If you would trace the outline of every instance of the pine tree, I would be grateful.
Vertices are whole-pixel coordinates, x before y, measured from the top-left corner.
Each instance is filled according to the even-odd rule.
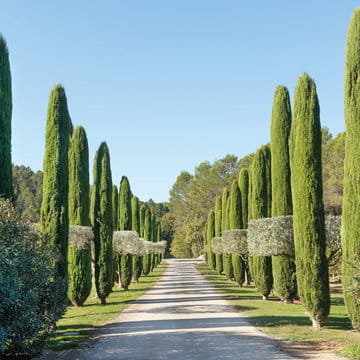
[[[68,160],[70,133],[70,126],[71,122],[68,110],[66,97],[64,89],[61,85],[56,85],[52,90],[50,96],[48,106],[46,128],[46,143],[43,167],[43,196],[41,208],[40,223],[41,232],[46,235],[52,247],[57,251],[58,255],[54,261],[55,273],[55,277],[65,279],[67,276],[67,267],[68,233],[69,229],[68,218],[68,199],[69,175]],[[66,291],[63,296],[66,297]]]
[[[79,126],[74,131],[71,139],[69,155],[69,221],[70,225],[90,226],[89,211],[90,206],[89,189],[89,156],[87,136],[83,127]],[[69,277],[68,290],[68,298],[75,306],[82,306],[90,294],[92,284],[91,263],[91,250],[90,245],[85,248],[80,248],[69,246],[68,251],[68,273]]]
[[[287,88],[283,86],[278,86],[275,91],[272,111],[271,130],[271,173],[272,195],[272,217],[288,215],[292,215],[292,206],[290,177],[289,140],[291,125],[291,108],[289,94]],[[295,269],[295,264],[292,260],[279,256],[274,256],[272,259],[272,264],[274,283],[274,293],[283,300],[287,302],[292,302],[297,293]]]
[[[234,180],[232,184],[231,193],[230,200],[231,198],[230,213],[230,230],[239,229],[243,228],[242,216],[242,212],[241,195],[239,187],[237,181]],[[242,286],[245,280],[245,265],[239,254],[234,254],[234,252],[231,256],[231,260],[233,268],[233,275],[235,280],[239,286]]]
[[[137,197],[133,195],[131,203],[132,215],[132,230],[137,232],[140,236],[140,212],[139,201]],[[142,257],[140,256],[133,256],[133,280],[137,282],[138,282],[139,279],[141,275],[142,269]]]
[[[95,155],[93,175],[94,179],[92,199],[92,219],[94,219],[93,227],[94,237],[95,277],[95,283],[97,294],[102,304],[106,304],[106,297],[111,293],[113,282],[113,252],[112,248],[113,226],[112,203],[112,178],[110,164],[110,157],[108,147],[104,141],[99,148]]]
[[[257,219],[272,216],[269,212],[269,200],[271,203],[270,188],[269,190],[270,174],[270,167],[271,157],[269,148],[265,145],[256,151],[251,168],[251,182],[250,189],[251,215],[250,219]],[[257,289],[262,295],[264,300],[266,300],[271,292],[273,280],[272,276],[271,257],[257,256],[253,256],[250,260],[251,273]]]
[[[12,173],[11,148],[11,129],[12,107],[11,75],[8,49],[4,39],[0,34],[0,196],[7,198],[12,198],[13,194]]]
[[[360,88],[358,77],[358,72],[360,61],[360,8],[356,8],[354,12],[350,23],[347,38],[345,77],[345,118],[346,128],[344,178],[343,210],[342,217],[342,265],[343,269],[342,274],[346,307],[353,326],[358,329],[360,328],[360,303],[354,293],[349,290],[352,284],[352,267],[360,262],[360,232],[359,228],[360,220],[359,208],[360,200],[360,146],[359,142],[360,126],[360,104],[359,100]]]
[[[131,204],[132,194],[129,182],[126,176],[123,176],[120,183],[119,192],[119,229],[123,231],[126,230],[132,230],[132,213]],[[132,276],[132,266],[133,268],[132,260],[133,256],[130,254],[125,254],[120,256],[120,280],[122,288],[127,291],[131,282]]]
[[[315,83],[307,74],[303,74],[298,80],[294,97],[294,114],[290,137],[290,154],[294,236],[296,260],[296,265],[298,288],[301,299],[313,322],[313,327],[320,327],[328,316],[330,305],[327,258],[325,252],[324,212],[322,194],[321,134],[320,121],[320,112]]]
[[[215,237],[220,237],[221,235],[222,214],[222,200],[221,196],[216,197],[215,210]],[[220,275],[223,271],[223,255],[221,254],[216,254],[216,269]]]
[[[208,215],[207,228],[207,236],[208,256],[209,266],[214,270],[216,265],[215,260],[215,255],[212,251],[212,247],[211,244],[212,240],[215,235],[215,214],[213,210],[211,210]]]
[[[143,236],[144,240],[149,241],[151,241],[152,234],[151,233],[152,229],[151,228],[151,213],[150,211],[147,207],[145,211],[144,222],[144,231]],[[143,274],[147,276],[150,272],[151,268],[151,258],[150,254],[146,254],[144,255],[143,256]]]

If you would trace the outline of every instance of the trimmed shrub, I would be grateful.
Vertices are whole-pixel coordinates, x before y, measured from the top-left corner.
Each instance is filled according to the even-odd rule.
[[[66,281],[61,278],[54,279],[53,259],[61,256],[50,246],[48,241],[41,239],[39,231],[35,231],[33,227],[19,217],[9,201],[0,201],[0,331],[0,357],[13,359],[22,356],[30,356],[39,352],[43,346],[47,337],[57,321],[65,311],[63,297],[66,287]]]

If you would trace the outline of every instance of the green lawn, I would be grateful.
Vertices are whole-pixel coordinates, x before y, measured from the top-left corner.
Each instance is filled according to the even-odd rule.
[[[138,283],[132,283],[128,292],[119,289],[116,283],[114,290],[107,299],[107,305],[100,305],[99,301],[96,297],[95,289],[93,288],[92,293],[86,303],[83,307],[69,307],[63,318],[58,322],[56,336],[50,339],[47,348],[54,350],[62,350],[72,348],[85,341],[98,330],[97,328],[112,320],[132,302],[139,297],[146,291],[150,289],[163,273],[166,268],[166,264],[160,264],[153,272],[146,276],[142,276]],[[80,334],[68,335],[63,335],[69,332],[77,332]]]
[[[200,264],[199,269],[212,284],[240,311],[249,317],[249,321],[261,329],[266,333],[282,339],[291,340],[301,344],[321,344],[321,347],[333,350],[342,355],[354,359],[360,359],[360,333],[353,331],[351,327],[350,322],[346,316],[346,311],[341,291],[341,286],[338,284],[331,284],[331,313],[324,327],[320,330],[314,330],[311,326],[311,322],[304,312],[306,312],[301,304],[287,304],[280,302],[278,298],[271,297],[269,301],[263,301],[260,295],[253,286],[239,288],[234,282],[230,282],[226,280],[225,276],[216,274],[217,272],[210,270],[206,264]]]

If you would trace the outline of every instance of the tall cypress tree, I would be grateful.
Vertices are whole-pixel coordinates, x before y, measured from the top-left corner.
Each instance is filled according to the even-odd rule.
[[[113,211],[112,209],[113,219],[113,230],[118,229],[118,223],[119,217],[118,213],[119,209],[119,197],[117,185],[113,184],[112,199],[112,203]]]
[[[94,179],[91,209],[93,221],[95,266],[95,283],[97,294],[102,304],[106,304],[106,297],[111,293],[113,282],[113,251],[112,247],[113,229],[112,200],[112,178],[110,164],[110,157],[108,147],[104,141],[100,146],[95,155],[93,175]]]
[[[221,196],[216,197],[215,210],[215,237],[220,237],[221,235],[222,214],[222,200]],[[221,254],[216,254],[216,269],[220,275],[223,271],[223,255]]]
[[[209,265],[208,253],[207,248],[208,244],[207,237],[207,220],[204,225],[203,231],[204,247],[205,250],[206,248],[206,251],[204,250],[204,261]]]
[[[132,219],[132,230],[137,232],[140,236],[140,212],[139,201],[137,197],[133,196],[131,201]],[[137,282],[139,279],[141,275],[142,269],[142,257],[140,256],[133,256],[133,280]]]
[[[231,193],[230,200],[231,198],[230,213],[230,230],[238,229],[242,229],[243,225],[241,208],[242,210],[241,200],[241,196],[239,187],[237,181],[234,180],[232,184]],[[242,286],[245,280],[245,266],[239,254],[235,254],[231,254],[231,258],[233,269],[233,275],[235,280],[239,286]]]
[[[269,190],[270,174],[270,167],[271,157],[269,147],[265,145],[257,150],[254,157],[251,169],[251,191],[250,195],[251,207],[251,215],[250,219],[257,219],[272,216],[269,212],[269,200],[271,203],[270,188]],[[264,300],[267,299],[271,291],[273,283],[271,261],[271,257],[257,256],[253,256],[251,259],[251,273],[257,289],[262,295]]]
[[[140,209],[140,232],[139,234],[143,239],[144,235],[144,228],[145,218],[145,214],[147,207],[146,205],[142,205]]]
[[[240,170],[238,181],[241,197],[241,204],[242,222],[243,228],[247,230],[248,223],[249,207],[248,203],[249,195],[249,172],[245,167]],[[243,255],[243,262],[245,269],[245,283],[250,286],[251,275],[250,277],[249,262],[248,257]]]
[[[161,236],[161,230],[162,232],[161,226],[161,222],[158,222],[157,224],[156,241],[156,242],[160,242],[162,237]],[[157,265],[160,264],[160,263],[162,259],[162,254],[158,254],[157,257]]]
[[[57,85],[51,90],[48,106],[46,128],[46,139],[45,152],[43,166],[43,196],[41,208],[40,223],[41,232],[47,235],[52,247],[58,252],[58,256],[54,261],[55,273],[55,277],[65,279],[67,275],[67,262],[68,240],[69,223],[68,222],[68,198],[69,176],[68,159],[71,124],[70,116],[68,110],[66,97],[64,89],[61,85]]]
[[[85,131],[83,127],[79,126],[74,131],[71,139],[69,155],[69,221],[70,225],[90,226],[89,211],[90,206],[89,189],[89,158],[88,143]],[[68,253],[68,272],[69,278],[68,297],[73,304],[77,306],[82,306],[90,294],[92,284],[91,263],[91,250],[90,245],[85,248],[80,248],[69,246]]]
[[[241,197],[241,206],[242,220],[243,228],[246,229],[248,225],[248,207],[249,185],[249,174],[247,169],[243,167],[240,171],[238,181]]]
[[[7,46],[4,39],[0,34],[0,195],[6,198],[11,198],[13,195],[12,170],[11,153],[11,129],[12,107],[11,73],[10,70],[9,55]]]
[[[224,201],[226,196],[226,198],[225,205],[226,203],[225,209],[223,213],[224,222],[224,226],[221,230],[229,230],[230,228],[230,211],[231,199],[229,195],[228,197],[228,190],[224,191],[222,200]],[[231,254],[224,254],[223,257],[223,262],[224,272],[228,280],[232,280],[233,278],[233,271],[232,258]]]
[[[229,192],[227,188],[225,188],[223,189],[222,198],[222,216],[221,227],[222,231],[225,230],[226,230],[226,219],[227,201],[229,196]]]
[[[212,251],[212,247],[211,244],[212,240],[215,235],[215,214],[213,210],[211,210],[208,215],[207,228],[207,236],[208,252],[208,256],[209,266],[213,269],[215,269],[216,264],[215,259],[215,255]]]
[[[132,230],[132,213],[131,204],[132,194],[129,182],[126,176],[123,176],[120,183],[119,192],[119,230]],[[132,279],[132,254],[125,254],[120,256],[120,280],[122,288],[127,291]]]
[[[291,110],[289,93],[286,87],[282,86],[278,86],[275,91],[272,110],[271,131],[271,173],[272,195],[272,216],[274,217],[292,214],[291,183],[290,174],[289,144],[288,146],[291,126]],[[289,259],[279,256],[272,256],[272,264],[274,283],[274,293],[283,300],[287,302],[292,302],[297,293],[295,270],[295,263]]]
[[[357,8],[354,12],[350,23],[347,38],[345,77],[345,117],[346,129],[345,152],[344,177],[344,188],[342,222],[342,265],[343,269],[342,274],[346,307],[353,326],[360,329],[360,304],[355,294],[350,291],[352,270],[352,265],[360,263],[360,228],[359,230],[360,218],[359,210],[360,204],[360,146],[359,142],[360,130],[360,85],[358,79],[358,70],[360,66],[360,8]]]
[[[144,240],[149,241],[151,241],[152,235],[151,231],[152,233],[151,224],[152,226],[151,217],[151,213],[149,208],[146,208],[145,212],[144,221],[144,229],[143,236]],[[151,268],[151,256],[150,254],[146,254],[144,255],[143,256],[143,274],[147,276],[150,272]]]
[[[297,278],[299,295],[313,322],[313,327],[320,327],[328,316],[330,305],[327,258],[325,252],[325,238],[322,180],[321,143],[320,112],[315,83],[307,74],[303,74],[298,80],[294,97],[294,115],[291,129],[290,140],[291,179],[292,191],[294,236]]]
[[[153,214],[152,213],[151,220],[151,240],[152,242],[156,242],[156,230],[157,232],[156,226],[157,222],[156,220],[156,216]],[[150,267],[151,273],[154,269],[156,260],[156,254],[151,254],[150,259]]]

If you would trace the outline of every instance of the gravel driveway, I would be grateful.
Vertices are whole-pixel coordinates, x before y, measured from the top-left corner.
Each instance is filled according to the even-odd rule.
[[[168,260],[168,269],[155,286],[122,312],[113,323],[106,325],[98,335],[77,349],[48,354],[40,359],[98,360],[161,360],[165,359],[184,360],[219,360],[234,359],[249,360],[260,359],[273,360],[296,359],[278,349],[274,340],[270,339],[254,327],[217,293],[207,280],[203,278],[195,268],[196,260]]]

